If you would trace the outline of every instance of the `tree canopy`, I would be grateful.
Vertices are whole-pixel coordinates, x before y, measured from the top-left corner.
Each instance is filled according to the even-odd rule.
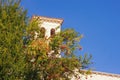
[[[26,11],[23,10],[22,7],[19,6],[19,1],[1,0],[0,3],[0,80],[13,80],[18,79],[23,75],[25,67],[24,55],[23,53],[24,51],[22,47],[23,47],[23,42],[22,38],[24,35],[24,30],[26,30],[27,22],[26,22],[27,20]]]
[[[0,77],[1,75],[0,80],[61,80],[59,79],[65,80],[69,80],[71,75],[77,76],[74,74],[74,70],[77,69],[79,70],[78,72],[82,74],[83,72],[80,70],[85,68],[89,67],[89,64],[91,64],[91,56],[86,55],[84,56],[77,57],[75,52],[76,48],[77,50],[81,49],[79,42],[82,37],[82,36],[73,29],[67,29],[63,30],[59,33],[57,33],[48,38],[47,39],[44,35],[44,31],[41,31],[37,24],[42,24],[37,21],[38,20],[30,20],[27,16],[27,11],[23,9],[20,5],[20,0],[4,0],[0,1]],[[36,34],[34,33],[38,33],[38,34],[37,38],[34,38]]]

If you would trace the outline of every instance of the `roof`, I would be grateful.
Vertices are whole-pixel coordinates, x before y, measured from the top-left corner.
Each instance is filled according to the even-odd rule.
[[[36,19],[47,22],[57,23],[62,24],[63,23],[63,19],[57,18],[53,18],[41,16],[34,16],[36,15],[32,16],[32,19],[36,18]]]
[[[113,77],[117,77],[120,78],[120,74],[115,74],[103,72],[92,71],[92,74],[101,75],[109,76]]]
[[[120,78],[120,74],[116,74],[103,72],[95,71],[91,71],[91,74],[101,75],[114,77]],[[86,70],[81,70],[84,71],[88,71]]]

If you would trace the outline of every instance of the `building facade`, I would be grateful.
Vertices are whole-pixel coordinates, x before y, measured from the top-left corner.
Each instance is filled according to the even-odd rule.
[[[40,28],[45,30],[45,37],[49,38],[50,36],[61,31],[61,26],[63,22],[63,19],[51,18],[40,16],[34,16],[31,18],[36,19],[41,22],[40,23],[38,26],[40,27]]]

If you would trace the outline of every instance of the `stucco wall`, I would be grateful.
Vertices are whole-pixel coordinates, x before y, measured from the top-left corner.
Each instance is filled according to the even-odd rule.
[[[55,29],[55,33],[60,32],[61,28],[61,24],[57,23],[49,22],[43,21],[45,22],[41,22],[43,23],[38,26],[43,27],[44,27],[46,31],[45,35],[47,38],[50,37],[50,33],[52,28]],[[58,27],[60,28],[57,28]]]

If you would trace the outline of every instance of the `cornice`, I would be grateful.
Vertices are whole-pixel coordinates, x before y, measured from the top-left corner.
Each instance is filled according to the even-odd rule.
[[[37,16],[36,15],[32,16],[32,19],[37,19],[41,21],[48,22],[57,23],[62,24],[63,23],[63,19],[57,18],[53,18],[41,16]]]

